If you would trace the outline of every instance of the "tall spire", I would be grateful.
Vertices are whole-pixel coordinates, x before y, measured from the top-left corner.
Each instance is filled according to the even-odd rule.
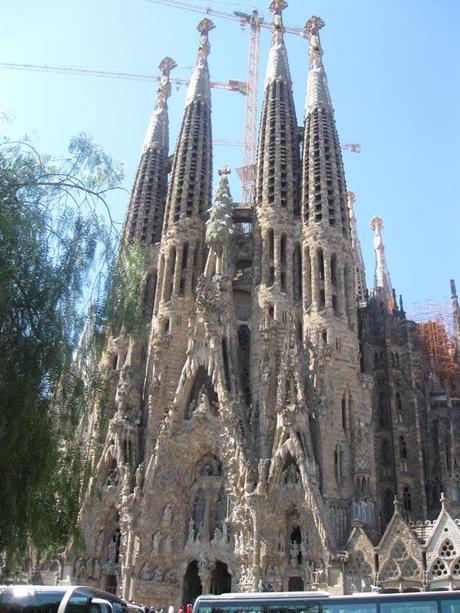
[[[159,68],[161,72],[160,83],[157,93],[157,99],[151,116],[150,123],[144,141],[143,148],[143,152],[150,147],[162,147],[167,149],[169,144],[168,131],[167,100],[171,94],[170,73],[177,65],[175,61],[169,57],[165,57],[160,64]]]
[[[255,207],[281,207],[292,213],[298,213],[299,204],[298,189],[298,181],[300,158],[297,137],[297,125],[287,53],[283,39],[282,10],[288,6],[286,0],[273,0],[270,5],[270,9],[273,13],[272,46],[269,55],[265,84],[265,91],[258,146]]]
[[[182,219],[191,218],[198,219],[211,205],[212,159],[211,112],[211,97],[209,72],[207,58],[210,52],[209,33],[215,26],[209,19],[205,18],[199,22],[197,28],[200,34],[200,41],[197,54],[197,61],[191,77],[186,97],[185,110],[175,153],[166,207],[165,221],[163,234],[175,223]]]
[[[354,213],[354,204],[356,201],[356,197],[354,193],[348,190],[347,194],[350,223],[350,227],[354,266],[355,276],[356,296],[359,306],[362,307],[366,306],[367,302],[367,292],[365,274],[365,267],[360,242],[358,236],[356,225],[356,219]]]
[[[376,259],[375,280],[374,288],[376,293],[380,294],[388,310],[392,312],[396,307],[394,299],[390,276],[385,257],[385,249],[382,236],[382,230],[384,226],[383,219],[375,215],[370,221],[370,226],[374,233],[374,247]]]
[[[306,22],[304,32],[309,41],[309,72],[305,108],[305,121],[303,171],[303,190],[302,203],[305,226],[311,223],[319,224],[325,229],[335,229],[345,237],[349,236],[349,218],[347,209],[345,180],[342,157],[326,75],[322,60],[323,53],[318,32],[325,24],[321,18],[313,16]]]
[[[207,18],[203,18],[198,24],[197,29],[200,33],[200,43],[197,54],[197,59],[195,67],[190,80],[186,98],[186,106],[197,100],[202,100],[209,105],[211,104],[210,85],[210,78],[207,57],[211,50],[208,34],[215,26],[213,22]]]
[[[292,83],[289,69],[287,53],[284,42],[284,29],[282,19],[282,11],[289,5],[285,0],[273,0],[270,5],[269,10],[273,13],[272,36],[272,44],[269,55],[266,74],[265,87],[272,82],[280,79],[290,84]]]
[[[456,289],[455,281],[451,278],[450,283],[451,292],[452,310],[453,321],[454,327],[455,343],[456,353],[456,359],[460,368],[460,308],[457,294]]]
[[[144,141],[140,160],[129,205],[124,229],[123,242],[130,243],[136,240],[142,243],[152,244],[160,240],[162,228],[167,188],[169,133],[167,100],[171,92],[169,77],[171,70],[177,66],[174,60],[169,57],[165,57],[160,64],[161,77],[156,100]]]
[[[304,30],[306,36],[309,40],[309,71],[306,100],[305,103],[305,115],[315,108],[321,107],[333,111],[332,104],[328,88],[326,75],[322,60],[323,52],[321,45],[319,34],[319,30],[324,27],[325,23],[322,19],[316,16],[313,16],[306,22]]]

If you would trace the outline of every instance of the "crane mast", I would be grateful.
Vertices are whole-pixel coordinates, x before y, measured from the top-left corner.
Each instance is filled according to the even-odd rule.
[[[253,201],[253,189],[255,177],[256,150],[257,134],[257,111],[260,56],[260,28],[263,22],[263,17],[261,17],[255,9],[251,14],[235,12],[235,15],[244,19],[250,24],[250,30],[248,56],[247,99],[246,104],[245,125],[243,155],[243,167],[239,172],[242,182],[242,199],[243,205],[251,205]]]

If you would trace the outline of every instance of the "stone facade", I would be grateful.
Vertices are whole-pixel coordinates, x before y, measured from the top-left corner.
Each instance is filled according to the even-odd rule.
[[[327,589],[337,593],[370,590],[373,585],[389,590],[460,587],[460,396],[456,377],[442,379],[422,361],[417,328],[396,302],[385,260],[381,218],[374,218],[376,269],[374,290],[368,293],[352,206],[355,198],[347,189],[319,34],[323,21],[315,16],[305,24],[310,46],[310,67],[302,138],[297,123],[282,22],[283,1],[273,1],[273,40],[268,63],[257,160],[254,206],[233,204],[225,170],[221,175],[214,205],[211,209],[212,152],[210,87],[207,60],[212,23],[206,18],[199,23],[200,45],[186,100],[183,122],[172,163],[168,153],[167,102],[172,59],[162,61],[162,82],[143,150],[125,226],[124,243],[141,242],[147,251],[145,299],[148,340],[144,344],[123,334],[109,338],[103,359],[110,382],[111,416],[100,453],[88,442],[95,473],[84,498],[79,520],[85,550],[69,545],[61,576],[119,592],[138,601],[162,607],[191,600],[202,592]],[[456,319],[457,359],[460,354],[459,307],[453,285],[453,312]]]

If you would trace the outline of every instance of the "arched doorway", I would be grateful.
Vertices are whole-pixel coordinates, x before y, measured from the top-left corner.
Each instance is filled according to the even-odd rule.
[[[211,580],[211,587],[210,592],[213,594],[219,595],[219,594],[231,592],[231,576],[228,570],[227,564],[217,561],[213,570]]]
[[[198,572],[198,565],[196,560],[193,560],[188,566],[184,578],[182,603],[193,603],[198,596],[202,594],[202,587],[200,578]]]
[[[304,583],[302,578],[298,576],[294,576],[289,578],[288,587],[288,591],[304,591]]]

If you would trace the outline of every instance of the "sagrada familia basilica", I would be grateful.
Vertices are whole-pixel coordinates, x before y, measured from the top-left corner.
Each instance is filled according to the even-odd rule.
[[[272,1],[273,29],[259,133],[253,205],[233,203],[226,172],[221,173],[212,203],[212,134],[208,36],[214,25],[207,17],[200,22],[197,58],[188,89],[179,137],[173,154],[169,151],[167,103],[174,60],[162,60],[160,87],[145,140],[124,227],[123,246],[140,243],[147,253],[144,296],[146,334],[143,340],[121,331],[108,337],[101,364],[109,382],[109,419],[101,440],[93,441],[90,436],[96,415],[89,412],[81,434],[86,436],[94,472],[78,518],[83,547],[70,544],[60,570],[61,579],[98,586],[159,608],[191,601],[199,594],[238,591],[326,589],[334,593],[381,590],[460,589],[460,311],[453,280],[451,284],[455,336],[450,349],[458,370],[442,375],[422,358],[419,326],[407,318],[401,301],[397,301],[385,260],[381,217],[371,219],[376,257],[375,286],[368,291],[353,210],[353,194],[348,192],[320,40],[321,18],[311,17],[304,26],[309,43],[309,76],[301,130],[296,115],[282,21],[283,0]]]

